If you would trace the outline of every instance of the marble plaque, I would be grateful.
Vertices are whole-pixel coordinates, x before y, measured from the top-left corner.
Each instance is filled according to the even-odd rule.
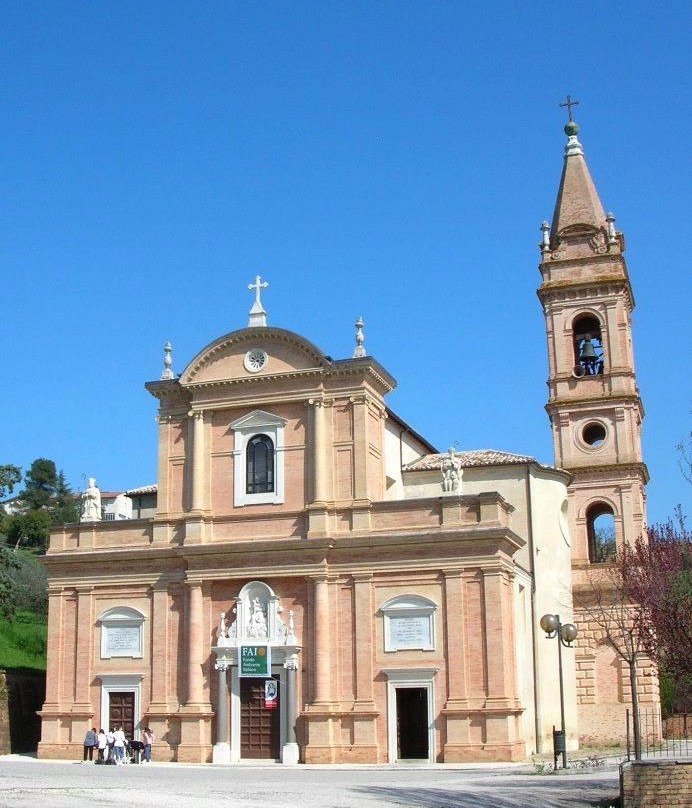
[[[141,656],[141,630],[139,626],[108,626],[104,628],[106,632],[105,653],[106,656],[129,656],[136,657]]]
[[[432,647],[431,626],[430,616],[397,616],[391,615],[389,619],[389,636],[392,649],[403,648],[428,648]]]

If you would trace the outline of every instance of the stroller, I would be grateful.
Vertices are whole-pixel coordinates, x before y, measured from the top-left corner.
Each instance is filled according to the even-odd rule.
[[[127,742],[127,757],[131,763],[138,764],[140,763],[144,747],[143,741],[132,740]]]

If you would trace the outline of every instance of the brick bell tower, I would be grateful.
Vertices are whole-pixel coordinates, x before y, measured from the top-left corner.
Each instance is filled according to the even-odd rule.
[[[565,148],[564,164],[551,226],[543,221],[540,269],[542,280],[538,293],[546,320],[549,369],[547,410],[552,428],[556,465],[572,473],[568,510],[574,568],[609,560],[616,547],[636,539],[645,529],[645,485],[649,476],[641,452],[641,424],[644,413],[635,378],[631,330],[631,316],[634,300],[624,257],[625,243],[623,234],[615,229],[613,213],[605,214],[588,168],[570,107],[570,119],[565,128],[568,139]]]

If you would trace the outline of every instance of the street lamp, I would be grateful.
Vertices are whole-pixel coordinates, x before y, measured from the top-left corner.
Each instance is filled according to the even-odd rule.
[[[551,614],[545,614],[540,621],[541,628],[547,633],[547,639],[558,638],[559,683],[560,689],[561,732],[557,733],[553,728],[554,760],[556,764],[558,752],[562,752],[563,768],[567,767],[566,733],[565,724],[564,694],[562,656],[562,646],[569,647],[576,638],[578,633],[576,628],[572,623],[562,624],[559,615]]]

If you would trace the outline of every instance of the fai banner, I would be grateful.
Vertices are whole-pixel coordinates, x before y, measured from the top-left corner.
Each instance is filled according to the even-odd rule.
[[[243,645],[238,647],[239,661],[239,677],[262,677],[266,678],[271,676],[270,646],[264,645]]]
[[[278,684],[277,680],[272,678],[265,681],[265,691],[264,708],[274,708],[277,706]]]

